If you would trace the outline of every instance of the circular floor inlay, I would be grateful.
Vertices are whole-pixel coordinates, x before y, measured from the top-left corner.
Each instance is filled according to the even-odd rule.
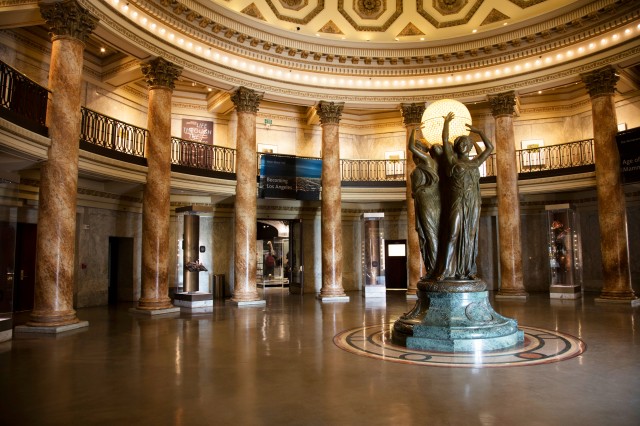
[[[562,361],[578,356],[586,350],[586,344],[581,340],[568,334],[531,327],[519,326],[524,332],[525,338],[523,343],[515,347],[503,350],[477,352],[450,353],[431,351],[412,350],[392,343],[390,336],[393,323],[361,327],[344,331],[336,335],[333,340],[338,347],[352,353],[382,360],[403,363],[433,366],[478,368],[497,367],[527,366]]]

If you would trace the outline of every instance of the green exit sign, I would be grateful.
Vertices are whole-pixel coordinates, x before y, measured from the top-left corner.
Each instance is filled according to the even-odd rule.
[[[272,120],[270,119],[265,119],[264,122],[265,125],[270,125],[272,124]]]

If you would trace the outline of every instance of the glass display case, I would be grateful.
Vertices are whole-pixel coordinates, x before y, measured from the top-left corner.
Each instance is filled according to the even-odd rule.
[[[383,225],[384,213],[364,213],[362,216],[362,263],[363,297],[386,297],[384,254],[384,230]]]
[[[548,251],[550,271],[550,297],[557,299],[577,299],[581,297],[582,277],[582,259],[579,223],[575,210],[568,204],[546,205],[548,229]]]

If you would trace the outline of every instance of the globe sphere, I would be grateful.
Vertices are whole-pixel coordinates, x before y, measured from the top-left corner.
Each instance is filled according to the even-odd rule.
[[[422,121],[423,126],[422,131],[423,136],[430,144],[442,142],[442,133],[444,122],[444,118],[449,112],[453,112],[455,116],[449,125],[449,142],[453,142],[457,136],[468,135],[469,131],[465,124],[472,124],[470,112],[464,104],[458,101],[450,99],[443,99],[433,102],[428,106],[423,114]]]

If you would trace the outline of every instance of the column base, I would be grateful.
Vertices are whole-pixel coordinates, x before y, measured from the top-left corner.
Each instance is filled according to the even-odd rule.
[[[180,313],[180,308],[171,306],[172,307],[161,309],[147,309],[133,308],[129,309],[130,313],[154,317],[165,315],[169,314]]]
[[[636,307],[640,306],[640,299],[636,298],[615,298],[599,297],[594,298],[595,303],[612,304],[623,305],[627,305],[632,307]]]
[[[239,307],[257,307],[266,306],[266,300],[262,299],[254,300],[234,300],[233,298],[229,300],[226,300],[225,303]]]
[[[582,297],[581,286],[563,285],[551,285],[550,288],[550,299],[578,299]]]
[[[29,323],[26,325],[15,326],[15,334],[23,333],[42,334],[57,334],[66,332],[82,328],[89,327],[89,321],[79,321],[72,324],[53,326],[45,326],[29,325]]]
[[[349,296],[344,295],[326,295],[318,294],[316,298],[321,302],[324,303],[345,302],[349,302],[350,299]]]
[[[30,320],[25,325],[35,327],[58,327],[76,324],[80,321],[76,315],[76,311],[72,309],[67,311],[33,311],[30,315]]]
[[[507,292],[503,292],[499,291],[495,296],[495,300],[519,300],[526,301],[528,298],[528,293],[524,292],[512,292],[514,293]]]
[[[142,298],[138,301],[138,305],[136,309],[141,310],[160,310],[169,309],[173,307],[171,303],[171,299],[168,297],[159,300],[157,299],[142,299]]]

